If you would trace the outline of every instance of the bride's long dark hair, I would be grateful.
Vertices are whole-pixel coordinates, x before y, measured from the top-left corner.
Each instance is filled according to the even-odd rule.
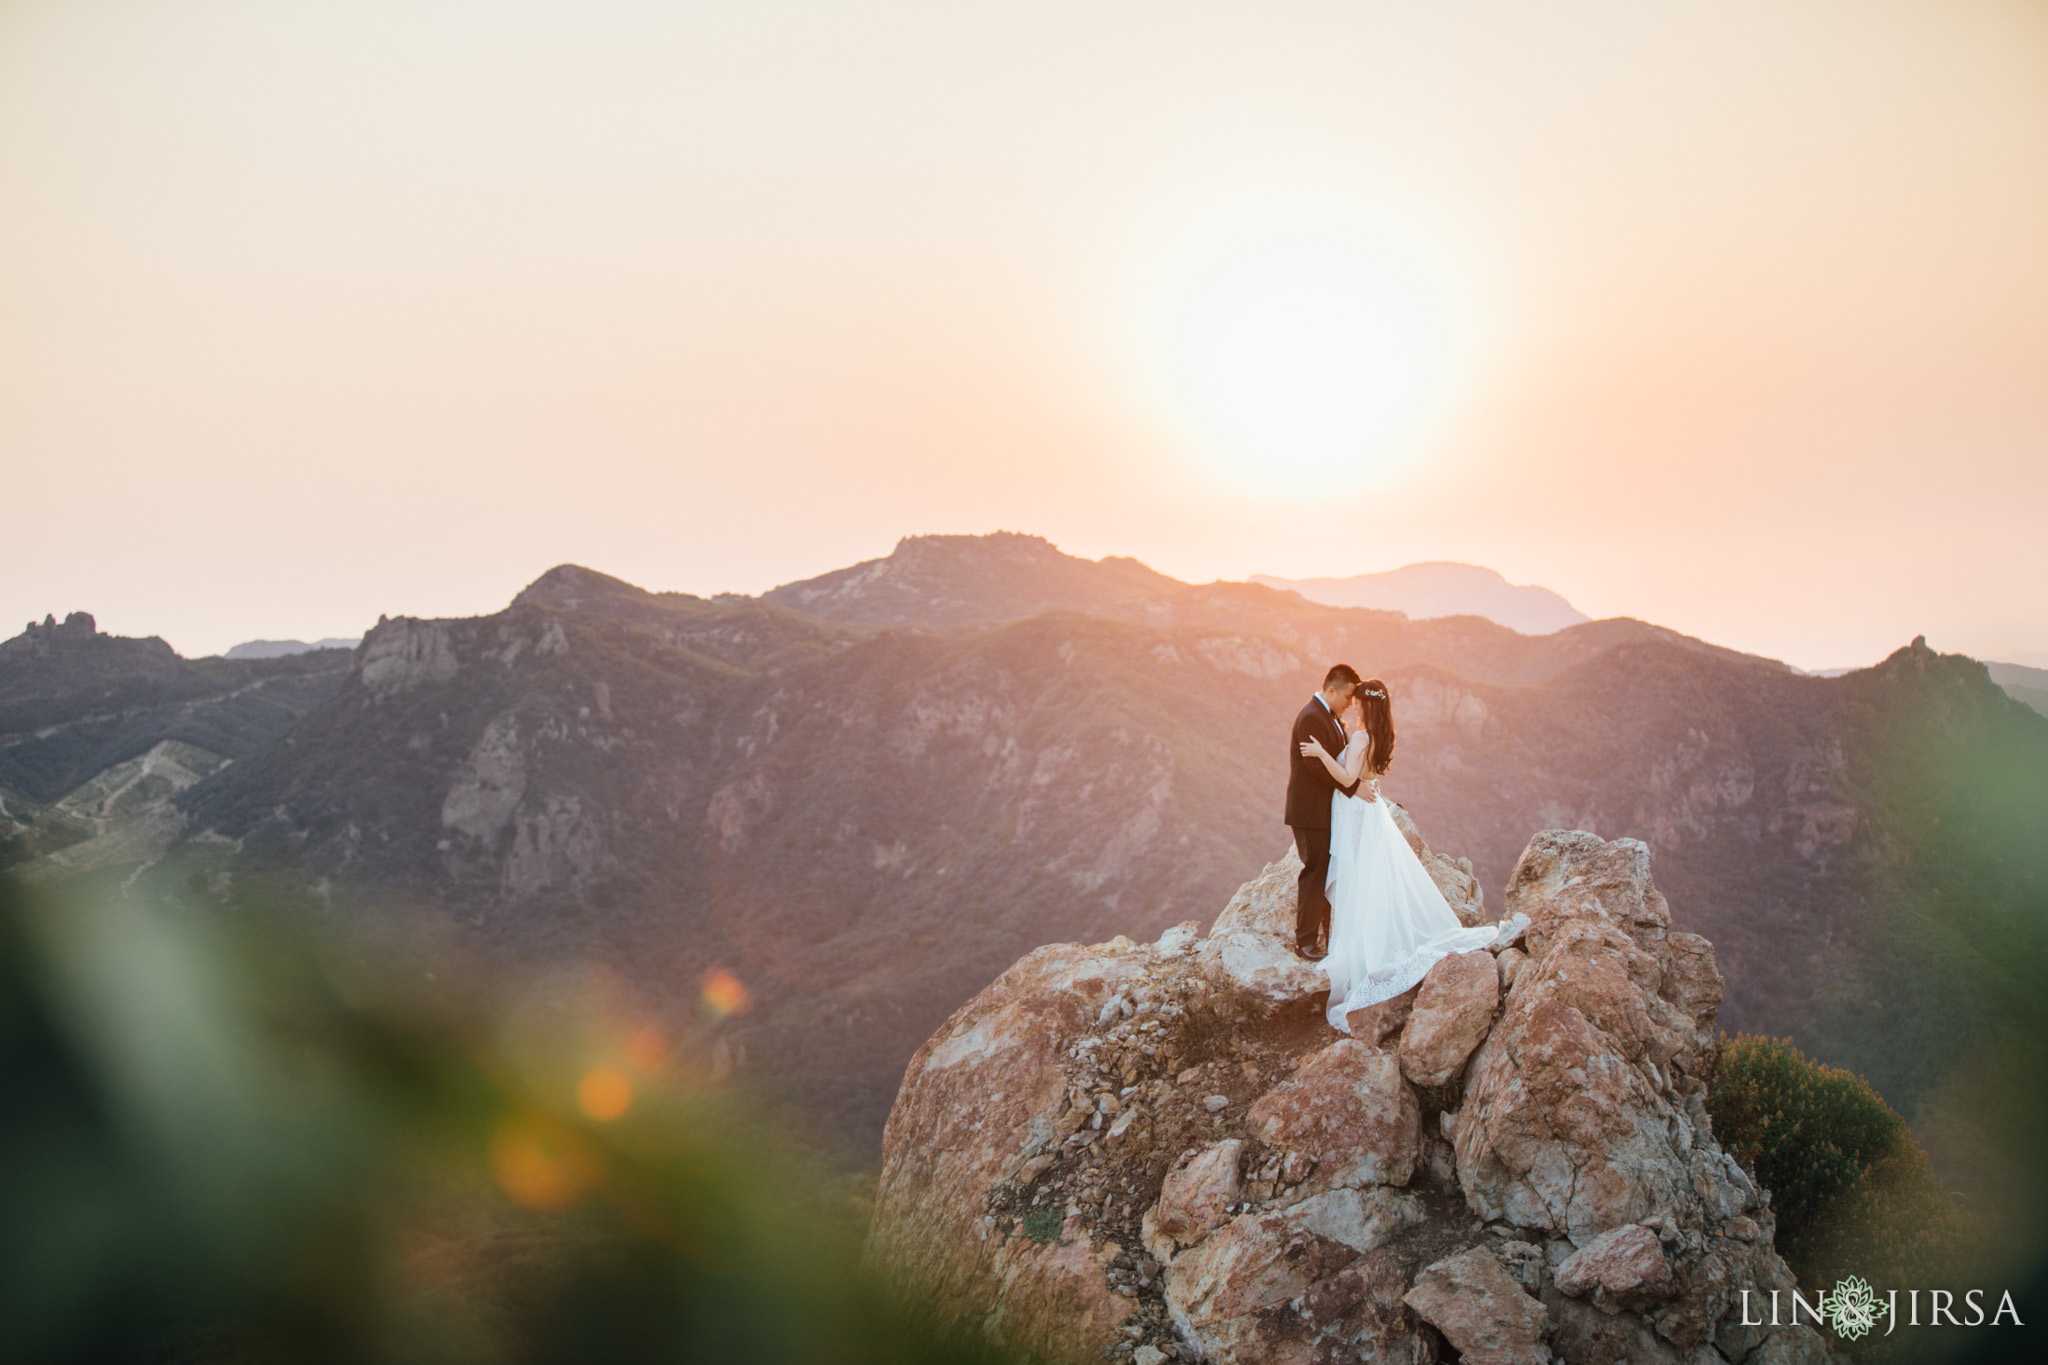
[[[1396,734],[1392,719],[1390,694],[1385,682],[1377,678],[1368,678],[1353,692],[1361,707],[1361,722],[1369,736],[1371,745],[1367,760],[1367,772],[1374,777],[1387,773],[1396,744]]]

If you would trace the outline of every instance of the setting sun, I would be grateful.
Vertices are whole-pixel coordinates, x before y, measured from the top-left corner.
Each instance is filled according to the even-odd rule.
[[[1416,447],[1463,359],[1464,311],[1436,258],[1441,252],[1412,231],[1396,231],[1360,206],[1315,202],[1247,184],[1228,203],[1192,209],[1188,246],[1155,267],[1144,308],[1148,361],[1166,418],[1225,482],[1269,491],[1317,489],[1348,492],[1399,465]]]

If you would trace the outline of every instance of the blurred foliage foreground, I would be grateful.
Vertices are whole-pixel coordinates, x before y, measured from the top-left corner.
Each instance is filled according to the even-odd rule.
[[[0,1361],[907,1361],[982,1358],[978,1347],[939,1337],[857,1267],[864,1213],[718,1084],[695,1039],[667,1039],[563,985],[540,1012],[509,1008],[388,951],[133,910],[112,898],[36,898],[0,880]]]
[[[1716,1134],[1770,1193],[1778,1221],[1777,1247],[1805,1286],[1824,1288],[1853,1273],[1886,1285],[1943,1285],[1981,1255],[1989,1230],[1977,1215],[1955,1204],[1906,1124],[1861,1076],[1809,1060],[1787,1040],[1723,1035],[1719,1066],[1707,1101]]]

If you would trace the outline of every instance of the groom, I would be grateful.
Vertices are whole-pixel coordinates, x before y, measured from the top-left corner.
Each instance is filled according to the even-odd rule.
[[[1318,758],[1301,756],[1301,744],[1316,739],[1334,757],[1341,754],[1347,739],[1338,717],[1361,682],[1358,672],[1342,662],[1329,669],[1322,686],[1295,718],[1289,744],[1289,771],[1284,820],[1291,827],[1303,868],[1299,878],[1295,934],[1297,951],[1306,958],[1319,958],[1329,935],[1331,909],[1326,889],[1329,862],[1333,792],[1357,793],[1358,781],[1341,787]]]

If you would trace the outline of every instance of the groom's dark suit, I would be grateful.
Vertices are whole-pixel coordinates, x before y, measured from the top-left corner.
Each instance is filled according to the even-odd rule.
[[[1346,742],[1342,728],[1319,697],[1312,697],[1296,717],[1289,742],[1289,780],[1286,794],[1285,821],[1292,829],[1303,866],[1298,882],[1296,943],[1304,953],[1313,951],[1319,940],[1328,938],[1331,910],[1326,888],[1329,861],[1333,793],[1341,789],[1347,796],[1356,792],[1358,781],[1341,787],[1318,758],[1301,756],[1300,744],[1315,738],[1334,757],[1340,755]]]

